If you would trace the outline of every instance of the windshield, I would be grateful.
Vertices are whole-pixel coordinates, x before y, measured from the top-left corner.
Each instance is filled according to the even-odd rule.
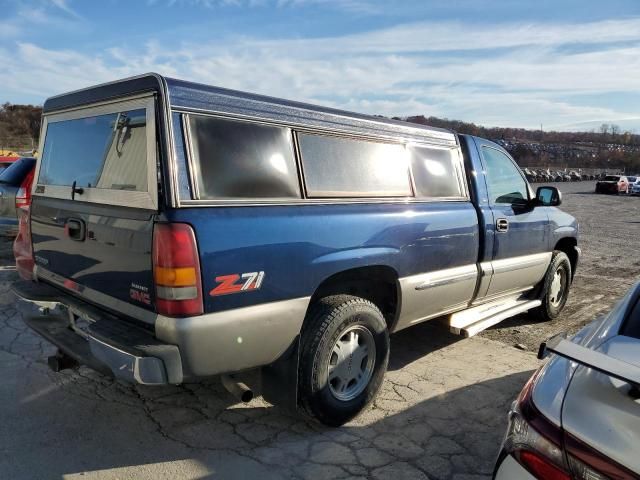
[[[603,179],[606,181],[618,181],[620,177],[618,176],[608,175]]]
[[[628,181],[632,183],[636,182],[637,178],[638,177],[632,176],[628,177],[627,176]]]
[[[34,158],[22,158],[9,166],[0,173],[0,183],[7,184],[14,186],[19,186],[22,182],[28,173],[32,170],[35,165],[36,161]]]

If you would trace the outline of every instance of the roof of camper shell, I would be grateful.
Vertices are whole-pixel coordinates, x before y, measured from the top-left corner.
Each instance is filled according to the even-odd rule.
[[[455,135],[447,130],[350,112],[299,102],[216,87],[164,77],[157,74],[149,73],[51,97],[46,100],[43,109],[45,114],[53,112],[111,100],[146,92],[154,91],[167,101],[170,108],[185,111],[211,113],[218,113],[295,125],[378,136],[400,136],[409,140],[419,140],[451,146],[458,144]]]

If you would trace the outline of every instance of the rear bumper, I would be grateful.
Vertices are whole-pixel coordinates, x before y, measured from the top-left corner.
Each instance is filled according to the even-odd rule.
[[[158,341],[151,332],[126,322],[76,299],[46,284],[27,281],[14,283],[13,290],[17,297],[17,306],[21,313],[26,324],[64,353],[78,362],[103,373],[112,375],[119,379],[135,383],[150,385],[177,384],[183,381],[181,357],[178,347]]]
[[[14,283],[13,289],[18,298],[18,306],[27,325],[78,362],[127,381],[143,384],[175,384],[221,374],[228,374],[274,364],[297,341],[310,299],[305,297],[206,314],[188,318],[173,318],[157,315],[154,322],[154,331],[134,325],[46,283],[27,281]]]

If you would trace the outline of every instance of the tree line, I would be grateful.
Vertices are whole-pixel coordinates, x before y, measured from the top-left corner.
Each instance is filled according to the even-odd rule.
[[[41,122],[42,107],[33,105],[27,105],[13,104],[6,102],[0,106],[0,149],[25,150],[31,150],[37,148],[39,138]]]
[[[604,168],[609,167],[621,167],[640,170],[640,135],[627,131],[622,131],[618,125],[603,123],[597,131],[577,132],[548,131],[517,128],[484,127],[473,123],[430,116],[419,115],[404,118],[394,117],[394,119],[453,130],[459,133],[468,134],[502,141],[518,163],[524,166],[578,166]],[[27,150],[37,148],[41,124],[42,106],[14,104],[7,102],[0,106],[0,149]]]

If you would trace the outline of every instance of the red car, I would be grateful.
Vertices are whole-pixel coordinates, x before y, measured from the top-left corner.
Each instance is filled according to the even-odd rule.
[[[607,175],[604,179],[597,182],[595,190],[596,193],[612,193],[616,194],[623,193],[628,193],[630,188],[629,182],[626,176],[618,175]]]

